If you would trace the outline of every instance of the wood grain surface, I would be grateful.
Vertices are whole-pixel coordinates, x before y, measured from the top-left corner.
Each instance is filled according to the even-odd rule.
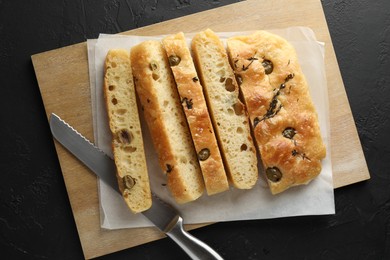
[[[215,31],[235,31],[265,29],[278,29],[293,26],[306,26],[312,28],[319,41],[325,42],[325,60],[329,98],[331,130],[331,151],[334,186],[336,188],[369,179],[370,177],[356,129],[342,80],[320,0],[266,1],[249,0],[176,19],[122,33],[137,35],[155,35],[175,33],[180,31],[193,32],[210,28]],[[93,140],[92,118],[86,42],[38,54],[31,56],[47,115],[55,112],[89,139]],[[56,142],[56,147],[68,194],[82,245],[85,258],[89,259],[159,239],[164,237],[156,228],[147,228],[129,229],[109,231],[100,229],[99,209],[96,180],[92,173],[60,145]],[[187,229],[197,228],[202,225],[190,225]]]

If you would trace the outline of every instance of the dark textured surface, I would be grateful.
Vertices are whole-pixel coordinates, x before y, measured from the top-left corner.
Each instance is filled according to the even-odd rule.
[[[77,43],[97,36],[100,32],[115,33],[227,4],[236,1],[150,1],[110,0],[94,1],[46,0],[24,1],[0,0],[0,138],[0,259],[82,259],[83,255],[49,129],[30,57],[33,54]],[[336,216],[304,217],[214,224],[214,225],[190,232],[215,248],[225,259],[390,259],[390,150],[389,146],[390,80],[390,4],[388,0],[373,1],[321,0],[323,5],[340,68],[372,178],[368,181],[335,190]],[[186,255],[169,239],[158,241],[105,256],[100,259],[186,259]]]

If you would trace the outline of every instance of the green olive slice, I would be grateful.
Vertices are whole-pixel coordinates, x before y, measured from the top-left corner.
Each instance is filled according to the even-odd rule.
[[[130,144],[133,138],[133,136],[131,132],[126,129],[123,129],[121,130],[117,133],[118,141],[123,144]]]
[[[130,190],[130,189],[134,188],[133,187],[136,183],[135,179],[130,176],[131,175],[127,175],[123,177],[122,180],[125,188]]]

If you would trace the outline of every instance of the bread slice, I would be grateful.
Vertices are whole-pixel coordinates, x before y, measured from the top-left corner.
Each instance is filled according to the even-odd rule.
[[[224,160],[226,169],[231,181],[236,188],[243,189],[249,189],[253,187],[257,181],[258,177],[258,173],[256,151],[251,135],[246,111],[245,107],[239,99],[239,89],[225,49],[218,36],[212,30],[208,29],[198,33],[192,38],[192,49],[200,78],[205,91],[207,103],[210,110],[213,122]]]
[[[131,69],[129,51],[121,49],[115,49],[108,52],[105,60],[104,75],[104,93],[110,129],[112,133],[112,148],[117,171],[118,184],[127,205],[135,213],[141,212],[150,208],[152,203],[150,186],[144,150],[143,140],[137,107],[136,96]]]
[[[136,88],[144,113],[159,160],[160,165],[167,176],[167,185],[176,201],[179,203],[185,203],[195,200],[201,196],[204,190],[204,185],[196,154],[186,120],[177,91],[172,73],[169,66],[167,57],[162,45],[159,41],[145,41],[133,47],[131,51],[131,61]]]
[[[229,185],[222,159],[204,96],[192,58],[183,33],[168,36],[163,39],[163,44],[176,82],[179,95],[187,120],[198,158],[206,188],[208,195],[219,193],[229,189]]]
[[[254,135],[259,149],[271,192],[277,194],[295,185],[306,184],[321,172],[321,160],[326,156],[326,149],[321,137],[317,115],[309,93],[308,85],[303,74],[294,48],[283,38],[265,31],[259,31],[247,36],[240,36],[231,38],[227,41],[229,56],[234,68],[250,116],[250,120],[254,130]]]

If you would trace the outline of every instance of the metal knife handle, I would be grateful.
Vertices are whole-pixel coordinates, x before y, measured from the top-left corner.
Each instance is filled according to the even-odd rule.
[[[166,233],[169,237],[177,243],[192,259],[197,260],[204,260],[213,259],[224,260],[221,256],[209,246],[203,242],[193,236],[184,230],[183,225],[183,221],[181,217],[179,217],[176,223],[169,232]]]

